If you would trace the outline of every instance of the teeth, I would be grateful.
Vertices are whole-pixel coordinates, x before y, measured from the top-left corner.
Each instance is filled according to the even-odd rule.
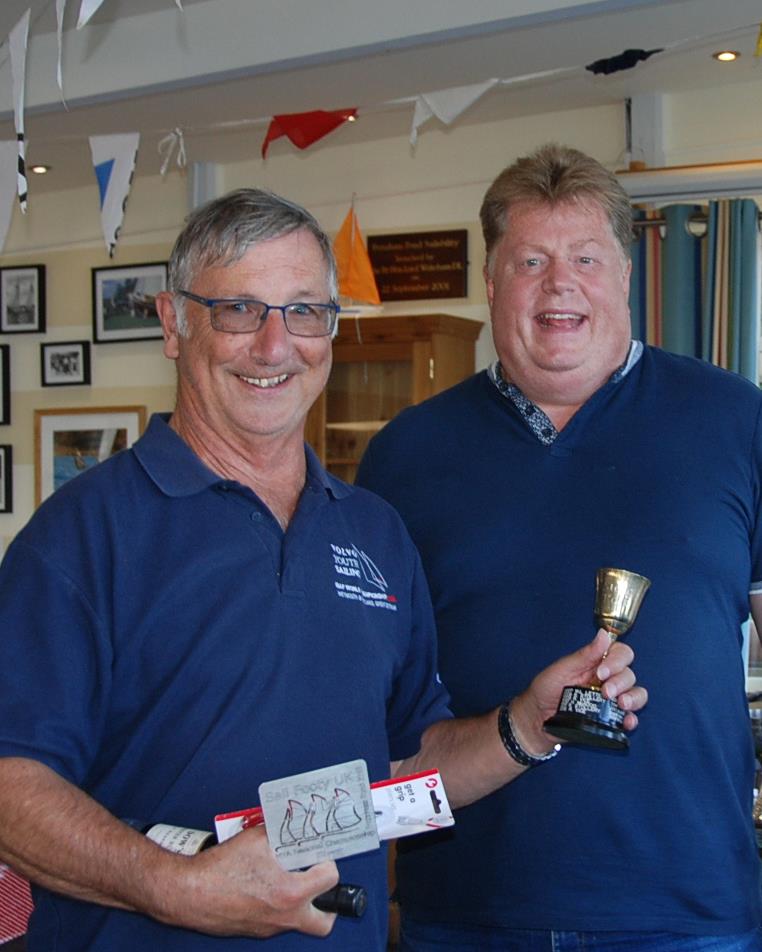
[[[274,387],[286,381],[289,375],[285,373],[277,376],[261,378],[249,377],[240,375],[242,380],[251,385],[262,388],[269,388]]]
[[[581,321],[582,319],[579,314],[569,313],[557,313],[543,313],[538,315],[538,319],[543,323],[548,323],[560,321]]]

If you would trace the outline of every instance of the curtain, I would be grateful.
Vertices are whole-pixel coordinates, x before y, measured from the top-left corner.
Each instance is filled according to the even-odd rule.
[[[702,358],[722,367],[738,372],[758,384],[758,347],[760,318],[759,209],[752,199],[714,201],[709,203],[705,232],[701,234],[690,227],[691,219],[702,209],[689,205],[671,205],[656,213],[635,212],[635,220],[663,216],[664,226],[641,227],[634,248],[630,301],[634,337],[676,353]]]

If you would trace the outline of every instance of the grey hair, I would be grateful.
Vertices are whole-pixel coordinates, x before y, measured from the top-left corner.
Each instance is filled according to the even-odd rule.
[[[553,143],[549,143],[519,159],[499,174],[486,193],[481,207],[480,214],[487,255],[487,266],[491,268],[493,252],[505,233],[507,213],[513,203],[524,202],[553,205],[568,201],[596,202],[606,215],[626,261],[630,259],[633,238],[632,209],[629,197],[615,176],[596,160],[580,151]]]
[[[171,253],[168,265],[168,290],[173,293],[178,332],[182,335],[188,332],[183,300],[176,292],[181,289],[189,290],[194,275],[205,268],[219,264],[226,266],[238,261],[252,245],[305,229],[315,237],[323,254],[328,274],[329,293],[335,301],[338,293],[337,269],[330,240],[313,215],[301,206],[266,190],[250,188],[242,188],[205,203],[189,215]]]

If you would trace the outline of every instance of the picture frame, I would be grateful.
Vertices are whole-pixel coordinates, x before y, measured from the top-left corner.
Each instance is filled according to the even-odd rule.
[[[0,268],[0,334],[44,333],[46,325],[45,265],[28,265],[22,266]]]
[[[41,387],[48,387],[86,385],[91,385],[91,366],[90,341],[82,340],[40,344],[41,378]]]
[[[167,286],[167,262],[150,262],[119,267],[99,268],[92,269],[93,327],[93,341],[100,344],[157,339],[162,339],[162,329],[155,307],[155,296]]]
[[[146,419],[146,406],[48,408],[34,410],[35,492],[35,504],[38,505],[69,480],[135,442],[144,430]]]
[[[0,513],[11,513],[13,510],[13,497],[12,446],[8,444],[0,445]]]
[[[8,425],[11,421],[11,399],[10,376],[10,345],[0,345],[0,425]]]

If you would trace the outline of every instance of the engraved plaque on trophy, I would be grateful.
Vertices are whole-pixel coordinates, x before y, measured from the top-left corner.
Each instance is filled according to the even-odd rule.
[[[570,742],[615,749],[628,748],[629,742],[622,726],[625,714],[615,701],[604,698],[598,683],[587,686],[566,686],[562,693],[557,712],[545,722],[544,729],[552,735]],[[630,571],[614,568],[600,568],[596,577],[595,618],[598,626],[610,633],[612,643],[631,628],[636,618],[643,599],[651,583],[649,579]]]

